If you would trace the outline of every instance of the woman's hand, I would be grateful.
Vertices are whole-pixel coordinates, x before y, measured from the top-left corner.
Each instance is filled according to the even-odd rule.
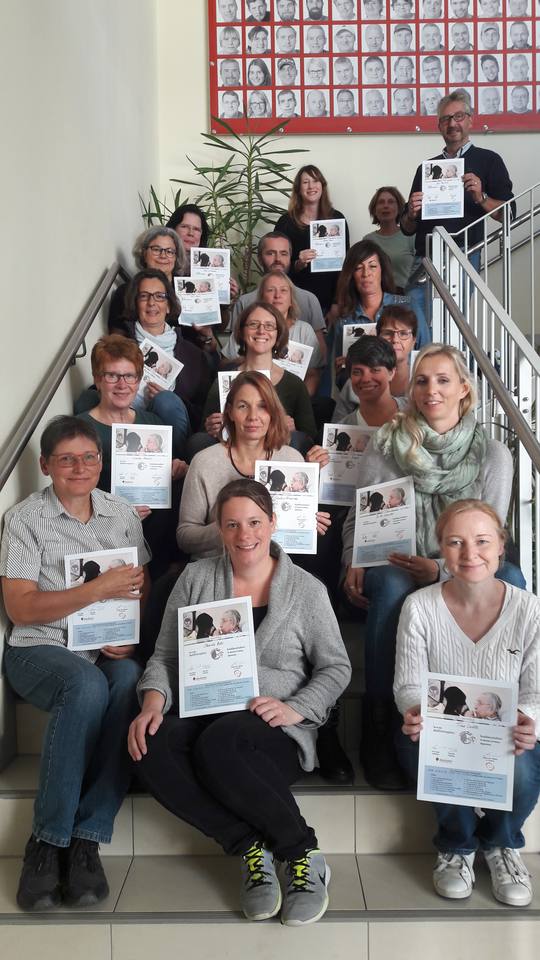
[[[536,744],[536,732],[534,719],[518,710],[517,719],[517,725],[513,728],[512,733],[515,745],[514,754],[517,756],[521,755],[525,750],[533,750]]]
[[[299,270],[305,269],[316,257],[317,253],[315,249],[306,249],[299,252],[298,257],[295,263],[295,267]]]
[[[172,471],[171,469],[172,480],[175,481],[179,480],[184,477],[188,469],[188,464],[184,461],[176,458],[172,460]]]
[[[140,506],[136,506],[135,508],[139,517],[141,521],[147,518],[151,513],[151,509],[147,506],[142,505]]]
[[[230,286],[230,296],[231,302],[239,298],[240,292],[240,288],[239,284],[235,278],[230,277],[229,288]]]
[[[362,609],[367,609],[369,605],[369,600],[363,595],[363,587],[365,572],[364,568],[355,568],[348,566],[345,578],[344,589],[345,594],[350,603]]]
[[[143,567],[127,564],[120,567],[116,567],[98,576],[93,582],[99,600],[118,599],[138,599],[135,595],[141,593],[144,583],[144,574]]]
[[[223,414],[219,412],[208,415],[205,421],[205,430],[212,438],[218,439],[223,425]]]
[[[327,449],[318,445],[314,445],[307,453],[305,458],[307,462],[314,463],[319,463],[320,467],[326,466],[329,462],[329,454]]]
[[[316,521],[317,533],[322,536],[324,536],[331,525],[331,515],[326,512],[316,512]]]
[[[208,352],[215,352],[218,348],[218,344],[213,332],[212,326],[204,325],[199,325],[193,324],[192,327],[198,334],[199,342],[202,349]]]
[[[392,565],[396,566],[410,574],[418,585],[422,586],[432,584],[438,581],[439,577],[439,566],[435,560],[430,559],[414,555],[409,556],[397,553],[388,555],[388,559]]]
[[[344,369],[346,368],[346,356],[341,356],[336,358],[335,359],[335,373],[338,374]]]
[[[420,712],[420,705],[418,704],[406,711],[403,718],[402,732],[409,737],[414,742],[418,741],[422,727],[422,721],[423,719]]]
[[[295,422],[293,418],[287,415],[286,414],[285,421],[286,419],[287,429],[292,432],[296,430]]]
[[[146,385],[145,390],[145,395],[149,401],[153,399],[156,395],[165,390],[165,388],[150,380]]]
[[[260,717],[272,727],[294,725],[302,722],[305,718],[287,704],[273,697],[268,697],[260,696],[255,698],[248,704],[248,709]]]
[[[163,722],[163,707],[165,703],[164,695],[155,690],[150,690],[145,695],[142,708],[140,713],[132,722],[129,728],[127,745],[129,754],[134,761],[140,761],[147,752],[146,739],[146,733],[153,737]]]
[[[118,660],[130,658],[136,650],[136,644],[125,644],[127,645],[111,646],[105,646],[101,648],[100,652],[108,658]]]

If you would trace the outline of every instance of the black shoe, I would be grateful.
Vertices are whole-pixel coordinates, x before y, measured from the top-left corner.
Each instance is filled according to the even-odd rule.
[[[67,860],[63,879],[64,887],[64,902],[70,906],[87,906],[95,904],[106,898],[109,893],[109,887],[99,855],[97,842],[79,838],[73,838],[67,852]]]
[[[48,910],[59,906],[61,902],[60,869],[59,848],[44,841],[40,841],[32,835],[26,845],[22,870],[17,893],[17,903],[22,910]]]
[[[360,750],[360,759],[366,781],[376,789],[392,791],[405,790],[409,784],[399,765],[394,746],[394,733],[396,722],[396,711],[393,703],[376,699],[364,698],[362,705],[362,736]]]
[[[352,783],[354,778],[352,765],[339,740],[337,728],[339,716],[339,708],[337,703],[332,710],[326,723],[318,729],[317,752],[320,770],[320,774],[323,778],[335,783]]]

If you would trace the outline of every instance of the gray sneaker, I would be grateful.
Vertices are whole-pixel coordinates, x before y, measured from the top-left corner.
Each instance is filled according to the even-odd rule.
[[[322,853],[318,849],[307,851],[303,857],[286,862],[286,879],[287,883],[281,917],[281,922],[286,925],[297,926],[315,922],[323,916],[327,909],[329,901],[327,888],[331,877],[331,872]]]
[[[282,895],[280,885],[275,870],[273,854],[265,848],[262,842],[256,842],[242,855],[242,866],[241,907],[247,919],[255,921],[268,919],[274,916],[279,912],[282,901]]]

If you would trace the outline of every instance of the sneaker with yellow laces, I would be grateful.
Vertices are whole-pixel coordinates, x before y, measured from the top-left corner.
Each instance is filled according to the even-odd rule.
[[[279,912],[282,901],[281,888],[276,874],[273,854],[265,848],[262,842],[257,841],[246,850],[242,857],[242,864],[241,907],[247,919],[256,921],[268,919],[274,916]]]
[[[323,916],[327,909],[329,900],[327,888],[330,880],[331,872],[321,851],[314,849],[306,852],[302,857],[288,861],[286,867],[286,887],[281,915],[281,922],[286,925],[297,926],[315,922]]]

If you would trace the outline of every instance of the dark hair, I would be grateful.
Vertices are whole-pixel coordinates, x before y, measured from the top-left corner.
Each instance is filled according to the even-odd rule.
[[[287,241],[290,255],[292,256],[292,241],[287,235],[279,231],[272,231],[263,235],[258,242],[257,251],[257,256],[260,263],[262,252],[263,254],[265,241],[269,239],[282,239]]]
[[[269,491],[282,491],[286,480],[284,472],[278,468],[273,469],[269,468],[268,475]]]
[[[250,71],[253,65],[258,66],[263,75],[263,79],[262,83],[257,85],[258,87],[271,86],[272,81],[270,73],[267,66],[262,58],[256,57],[249,62],[246,73],[246,80],[249,85],[249,77]]]
[[[415,339],[417,334],[418,324],[416,313],[410,306],[398,304],[390,304],[383,307],[376,325],[376,332],[379,337],[383,324],[384,320],[395,320],[403,323],[409,327]]]
[[[125,359],[133,364],[138,378],[142,378],[144,367],[143,356],[136,341],[119,334],[112,334],[101,337],[95,344],[91,354],[91,366],[94,379],[102,373],[105,357],[115,360]]]
[[[355,364],[360,364],[371,368],[376,367],[384,367],[390,371],[394,370],[397,364],[396,355],[393,346],[384,339],[377,336],[365,335],[353,343],[348,350],[346,361],[347,372],[350,377],[351,368]]]
[[[284,356],[288,344],[289,332],[288,323],[277,308],[270,304],[260,300],[255,300],[244,309],[240,315],[236,324],[234,335],[238,346],[238,352],[240,356],[245,356],[246,350],[244,335],[244,328],[254,310],[260,308],[264,309],[267,312],[275,319],[277,326],[277,333],[276,342],[272,350],[272,355],[278,359]]]
[[[300,219],[303,209],[303,202],[300,191],[301,181],[302,176],[306,174],[321,183],[322,189],[321,197],[319,201],[317,216],[320,219],[330,219],[333,213],[333,209],[328,192],[328,185],[326,179],[318,167],[312,164],[308,164],[300,168],[295,177],[293,182],[290,201],[288,207],[288,212],[293,221],[299,226],[303,226]]]
[[[290,440],[290,432],[287,426],[286,415],[280,400],[269,378],[264,374],[257,371],[243,371],[233,381],[227,397],[223,414],[223,425],[229,436],[228,446],[232,446],[236,438],[236,428],[230,416],[230,412],[239,391],[243,386],[248,385],[255,387],[260,395],[270,416],[270,422],[265,439],[265,449],[269,458],[273,451],[279,449]]]
[[[393,196],[397,203],[398,208],[396,220],[396,223],[399,223],[400,215],[405,205],[405,199],[397,187],[393,186],[382,186],[377,189],[370,202],[368,210],[373,224],[378,225],[380,222],[375,213],[375,209],[382,192],[388,192]]]
[[[82,572],[84,575],[84,583],[90,582],[97,578],[101,574],[101,569],[99,565],[96,561],[90,560],[86,560],[82,565]]]
[[[241,497],[249,499],[257,505],[266,515],[271,521],[273,518],[273,506],[270,494],[264,485],[254,480],[245,478],[231,481],[222,488],[218,494],[215,507],[215,513],[218,526],[221,525],[222,512],[225,504],[231,499]]]
[[[203,639],[211,636],[211,632],[214,628],[214,622],[212,617],[208,613],[202,612],[195,617],[195,625],[197,632],[197,639]]]
[[[138,321],[138,303],[137,299],[141,282],[145,279],[157,279],[163,284],[169,306],[169,310],[166,321],[170,326],[176,326],[180,312],[180,307],[172,285],[164,273],[158,269],[146,268],[134,275],[130,282],[127,289],[125,314],[127,319],[131,321]]]
[[[466,695],[459,687],[451,686],[444,689],[443,697],[447,702],[443,712],[447,715],[461,715],[462,708],[466,705]]]
[[[166,226],[176,231],[176,227],[182,222],[185,214],[190,213],[199,217],[201,222],[201,237],[199,246],[207,248],[209,235],[209,225],[205,213],[197,204],[187,203],[177,207],[169,219]]]
[[[384,502],[384,496],[379,491],[375,491],[369,495],[368,504],[369,502],[369,512],[377,512],[381,510],[383,506]]]
[[[351,438],[349,434],[345,431],[339,431],[336,436],[335,440],[336,446],[337,451],[347,451],[351,446]]]
[[[40,438],[40,453],[44,460],[48,460],[54,452],[59,443],[79,437],[84,437],[95,445],[100,455],[102,451],[102,444],[96,430],[92,424],[75,416],[58,415],[49,421]]]
[[[381,287],[383,292],[395,293],[395,286],[391,262],[388,256],[377,244],[370,240],[365,239],[354,244],[347,253],[338,281],[337,292],[338,311],[340,316],[346,316],[354,314],[356,308],[359,303],[359,295],[355,285],[354,274],[356,269],[361,262],[375,255],[378,259],[381,269]]]

